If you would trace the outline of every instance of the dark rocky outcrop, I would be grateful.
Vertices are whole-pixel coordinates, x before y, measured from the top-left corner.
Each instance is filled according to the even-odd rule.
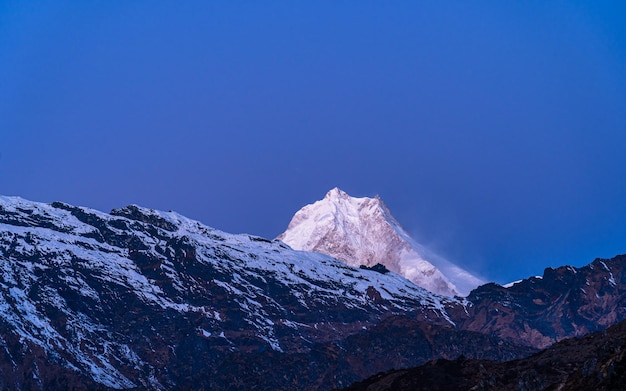
[[[390,272],[390,270],[388,269],[383,265],[379,263],[375,264],[375,265],[370,267],[365,265],[360,265],[359,267],[360,269],[371,270],[378,272],[382,274],[385,274]]]

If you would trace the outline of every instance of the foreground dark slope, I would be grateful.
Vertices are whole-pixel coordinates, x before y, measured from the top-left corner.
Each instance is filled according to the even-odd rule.
[[[463,306],[462,302],[433,295],[394,274],[351,268],[328,256],[292,250],[281,242],[245,235],[230,235],[210,228],[172,212],[164,213],[132,206],[106,213],[59,203],[49,205],[0,196],[0,343],[2,350],[0,384],[3,389],[272,389],[327,389],[346,385],[382,370],[416,365],[438,357],[466,356],[504,360],[527,354],[531,350],[474,332],[456,330],[445,308]]]
[[[416,391],[421,390],[435,391],[439,390],[454,391],[522,390],[529,391],[551,390],[570,391],[592,390],[599,391],[617,391],[626,389],[626,321],[604,331],[578,338],[566,339],[541,352],[524,359],[498,363],[486,360],[472,360],[461,358],[452,361],[441,359],[416,368],[401,370],[375,376],[345,389],[352,391]]]
[[[530,355],[536,351],[531,348],[517,346],[483,334],[457,330],[450,326],[441,326],[400,316],[393,316],[387,318],[370,329],[361,331],[342,340],[323,344],[316,344],[307,352],[290,354],[272,351],[258,353],[238,353],[231,355],[218,369],[216,375],[226,384],[236,385],[242,389],[249,389],[253,384],[258,389],[274,390],[278,389],[321,390],[337,387],[343,387],[382,371],[388,371],[394,368],[404,368],[423,363],[436,358],[454,359],[460,356],[504,360]],[[237,379],[233,378],[232,373],[238,373]]]

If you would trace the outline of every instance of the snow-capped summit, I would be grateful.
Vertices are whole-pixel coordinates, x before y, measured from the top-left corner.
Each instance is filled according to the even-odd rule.
[[[433,254],[412,239],[391,214],[380,197],[370,198],[366,197],[358,198],[352,197],[338,188],[334,188],[325,195],[324,199],[303,207],[295,214],[286,231],[277,237],[294,249],[321,252],[332,256],[352,266],[372,266],[379,263],[424,288],[436,293],[449,296],[466,295],[472,289],[483,283],[481,279],[440,257]]]

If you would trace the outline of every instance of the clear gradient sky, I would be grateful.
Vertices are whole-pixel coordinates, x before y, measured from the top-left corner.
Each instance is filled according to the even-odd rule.
[[[583,265],[595,259],[626,252],[626,7],[622,1],[208,1],[5,1],[0,1],[0,193],[45,202],[60,200],[105,211],[132,203],[164,210],[174,210],[227,232],[246,232],[272,238],[282,232],[297,209],[322,197],[335,185],[355,196],[381,196],[397,219],[420,241],[469,270],[501,283],[541,273],[546,266]]]

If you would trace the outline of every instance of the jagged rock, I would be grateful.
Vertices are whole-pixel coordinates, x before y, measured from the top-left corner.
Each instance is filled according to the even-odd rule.
[[[379,263],[378,263],[373,266],[369,267],[365,265],[360,265],[359,267],[360,269],[371,270],[375,271],[382,274],[385,274],[391,272],[385,266]]]
[[[564,338],[584,335],[588,333],[604,329],[626,318],[626,272],[626,255],[622,255],[609,259],[597,259],[589,265],[579,268],[568,266],[560,267],[555,269],[547,268],[542,277],[532,277],[504,287],[496,284],[486,284],[472,291],[467,298],[468,305],[462,306],[452,303],[448,310],[457,325],[463,329],[496,335],[506,340],[539,348],[544,348]]]

